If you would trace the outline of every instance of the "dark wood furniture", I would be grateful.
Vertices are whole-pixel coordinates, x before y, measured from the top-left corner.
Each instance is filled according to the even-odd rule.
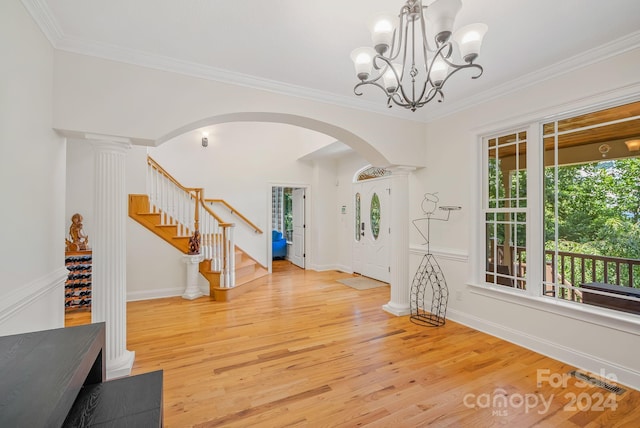
[[[73,427],[114,426],[157,427],[162,426],[162,371],[105,381],[105,326],[103,322],[87,325],[0,337],[0,427]]]
[[[640,302],[592,293],[583,292],[583,302],[589,304],[619,310],[636,314],[640,314]],[[581,287],[588,290],[593,290],[640,298],[640,290],[632,287],[627,287],[603,283],[595,283],[590,283],[582,284]]]

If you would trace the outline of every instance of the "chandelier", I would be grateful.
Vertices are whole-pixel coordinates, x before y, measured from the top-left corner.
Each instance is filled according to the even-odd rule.
[[[443,88],[450,76],[463,69],[476,69],[475,79],[482,75],[483,69],[480,65],[474,63],[478,56],[482,40],[488,28],[485,24],[479,23],[468,25],[452,33],[455,18],[462,6],[461,0],[437,0],[428,6],[423,6],[421,0],[407,0],[397,18],[387,14],[378,17],[371,26],[373,48],[365,47],[355,49],[351,54],[360,82],[355,85],[354,92],[358,96],[362,95],[360,88],[366,85],[373,85],[383,90],[387,97],[387,106],[392,108],[392,102],[397,105],[414,111],[436,98],[440,103],[444,98]],[[455,63],[458,56],[462,62]],[[432,37],[434,43],[428,43]],[[454,49],[454,41],[458,49]]]

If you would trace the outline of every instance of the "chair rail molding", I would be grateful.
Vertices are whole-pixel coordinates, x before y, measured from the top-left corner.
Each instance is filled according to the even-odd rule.
[[[67,268],[62,267],[33,280],[23,286],[18,287],[0,299],[0,333],[2,330],[2,325],[8,321],[19,311],[32,304],[50,292],[59,288],[63,296],[64,285],[68,274]],[[63,311],[63,300],[60,304],[61,311]],[[51,327],[63,327],[61,325]]]

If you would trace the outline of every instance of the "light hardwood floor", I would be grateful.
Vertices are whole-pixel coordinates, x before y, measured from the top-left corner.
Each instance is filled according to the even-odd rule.
[[[260,286],[230,302],[214,302],[205,297],[190,302],[176,297],[127,304],[128,349],[136,352],[133,374],[164,369],[164,419],[166,427],[420,427],[424,426],[481,427],[497,426],[518,427],[640,427],[640,392],[630,390],[610,401],[608,391],[595,387],[585,387],[572,377],[562,384],[559,377],[575,368],[448,320],[442,328],[431,328],[413,324],[408,317],[395,317],[380,309],[389,299],[389,287],[357,291],[335,281],[352,275],[336,272],[303,271],[285,262],[276,262],[273,275],[260,279]],[[90,322],[90,314],[84,310],[67,313],[67,326]],[[552,380],[537,385],[539,369]]]

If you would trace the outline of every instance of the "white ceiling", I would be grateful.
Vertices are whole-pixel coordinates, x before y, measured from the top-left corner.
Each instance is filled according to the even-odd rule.
[[[384,95],[376,88],[367,88],[363,97],[353,95],[353,86],[357,81],[349,55],[353,48],[371,44],[366,22],[380,11],[398,12],[404,2],[400,0],[130,0],[21,0],[56,48],[81,53],[209,78],[248,85],[364,109],[374,110],[422,121],[427,121],[522,86],[606,57],[616,52],[640,45],[640,0],[466,0],[456,22],[456,28],[474,22],[485,22],[489,27],[479,61],[486,71],[480,79],[473,81],[461,71],[447,83],[444,103],[433,103],[414,113],[398,108],[386,109]]]

